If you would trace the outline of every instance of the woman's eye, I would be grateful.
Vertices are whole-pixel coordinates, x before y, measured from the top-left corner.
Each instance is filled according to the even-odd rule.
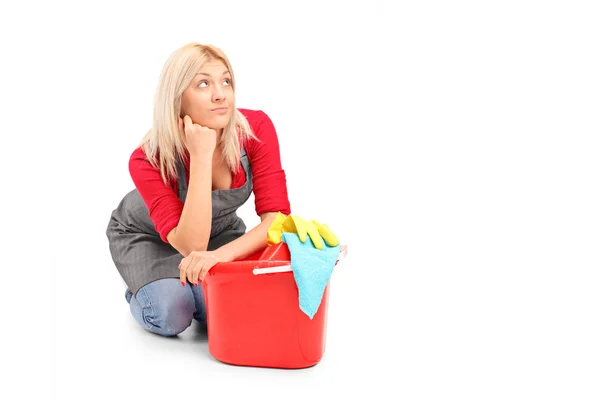
[[[198,87],[206,87],[208,86],[208,82],[204,81],[200,81],[202,82],[199,82]]]
[[[224,82],[226,82],[227,85],[231,85],[231,80],[229,79],[225,79]]]

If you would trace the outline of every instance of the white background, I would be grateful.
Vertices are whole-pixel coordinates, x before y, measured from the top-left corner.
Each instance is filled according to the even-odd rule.
[[[410,399],[597,399],[600,395],[599,256],[599,200],[600,15],[593,1],[399,2],[370,0],[301,2],[163,2],[159,5],[128,2],[5,2],[0,8],[0,91],[3,232],[2,247],[2,398],[111,399],[218,398],[303,399],[353,395]],[[237,106],[264,110],[276,124],[293,213],[329,224],[350,250],[333,275],[325,357],[316,367],[296,372],[225,366],[209,356],[205,337],[191,328],[177,339],[165,339],[141,330],[129,314],[122,283],[110,257],[105,230],[111,211],[133,186],[127,170],[128,157],[150,126],[152,99],[160,70],[170,52],[191,41],[216,44],[230,57],[238,81]],[[250,227],[257,223],[252,198],[239,212]]]

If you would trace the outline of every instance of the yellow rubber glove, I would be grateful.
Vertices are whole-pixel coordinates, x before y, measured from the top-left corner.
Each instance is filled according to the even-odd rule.
[[[316,229],[320,235],[327,244],[332,247],[339,245],[339,240],[335,234],[331,230],[327,224],[321,224],[314,220],[308,221],[318,228]]]
[[[286,216],[279,212],[277,216],[267,232],[267,241],[269,246],[280,243],[282,239],[283,232],[296,233],[301,241],[305,242],[308,235],[317,249],[323,249],[323,239],[330,246],[336,246],[340,243],[336,236],[326,224],[321,224],[314,220],[307,221],[298,216],[294,215]]]
[[[274,221],[270,226],[267,233],[267,242],[268,246],[271,246],[280,243],[282,240],[283,227],[283,223],[286,219],[286,216],[279,211]]]

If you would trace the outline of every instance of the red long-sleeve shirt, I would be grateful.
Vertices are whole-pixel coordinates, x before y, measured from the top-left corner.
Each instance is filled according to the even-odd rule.
[[[256,110],[238,109],[245,116],[259,141],[248,139],[243,143],[252,169],[252,177],[253,191],[255,198],[255,210],[258,215],[268,212],[281,212],[287,215],[291,213],[287,190],[285,173],[281,165],[279,145],[276,131],[271,119],[262,111]],[[168,243],[167,234],[178,225],[184,204],[178,197],[178,187],[176,180],[165,185],[158,170],[149,163],[141,147],[138,147],[131,155],[129,163],[129,169],[133,181],[148,209],[150,218],[153,222],[162,240]],[[232,189],[243,187],[246,178],[244,171],[240,166],[238,172],[232,175]],[[189,180],[189,163],[185,166]]]

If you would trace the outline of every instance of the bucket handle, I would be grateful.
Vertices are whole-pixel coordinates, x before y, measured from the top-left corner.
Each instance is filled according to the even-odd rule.
[[[287,265],[277,266],[273,267],[261,268],[254,268],[252,272],[255,275],[274,273],[284,272],[288,272],[292,271],[291,263]],[[348,251],[347,246],[343,245],[338,257],[336,260],[336,264],[344,258],[346,257]]]

